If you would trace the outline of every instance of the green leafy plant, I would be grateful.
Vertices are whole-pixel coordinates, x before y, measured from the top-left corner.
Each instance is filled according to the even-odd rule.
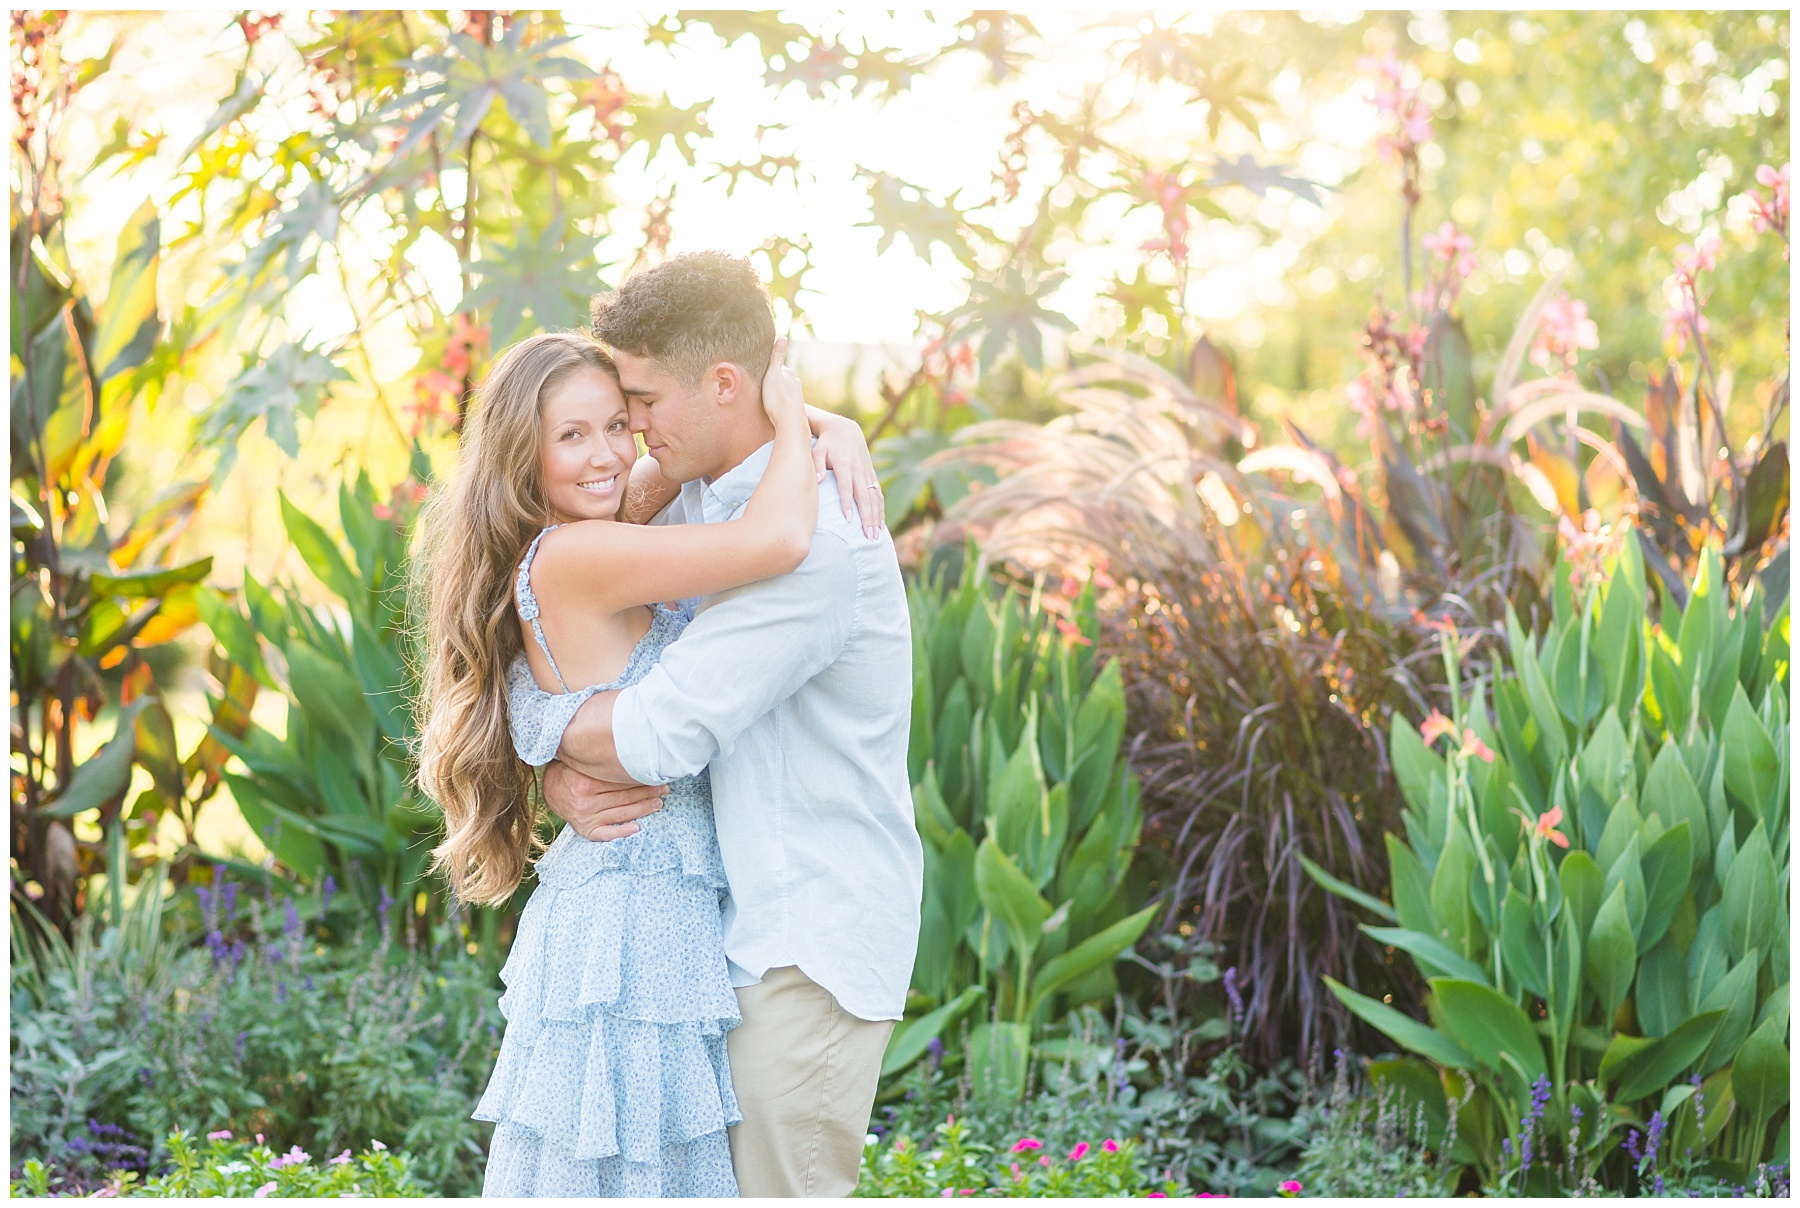
[[[253,723],[238,737],[218,736],[245,769],[224,773],[244,817],[287,874],[315,888],[330,874],[369,910],[382,901],[403,903],[416,931],[446,911],[444,891],[425,871],[440,822],[433,808],[413,794],[412,717],[408,704],[404,602],[407,533],[429,471],[420,453],[408,478],[383,502],[365,474],[339,488],[339,516],[348,550],[283,495],[282,515],[292,546],[334,602],[331,608],[313,607],[293,583],[267,588],[248,574],[235,601],[210,590],[202,593],[203,612],[224,657],[288,698],[287,726],[281,738]]]
[[[157,1198],[361,1198],[420,1198],[426,1193],[412,1178],[410,1157],[392,1152],[378,1140],[353,1158],[349,1149],[319,1165],[297,1145],[280,1156],[258,1136],[254,1142],[234,1138],[225,1130],[209,1134],[199,1144],[179,1127],[168,1135],[165,1145],[171,1169],[139,1185],[124,1179],[112,1190],[115,1195]],[[43,1181],[42,1167],[28,1171],[24,1184],[14,1183],[14,1194],[43,1194],[32,1186]]]
[[[125,802],[135,765],[146,768],[191,837],[195,812],[217,786],[215,748],[177,755],[173,727],[142,651],[172,641],[196,621],[195,586],[213,566],[211,557],[180,560],[174,547],[204,498],[204,483],[176,481],[132,518],[110,512],[103,494],[130,432],[137,400],[156,398],[176,363],[156,301],[163,240],[155,207],[146,202],[120,230],[104,304],[97,306],[71,271],[64,236],[62,149],[54,134],[79,91],[107,71],[111,52],[86,62],[64,61],[56,51],[64,15],[21,13],[14,18],[21,45],[13,99],[20,132],[10,219],[11,276],[10,681],[14,701],[12,759],[14,899],[36,901],[49,922],[66,930],[85,905],[87,879],[100,870],[119,882],[133,871],[131,849],[152,839],[163,806],[153,799]],[[255,693],[248,681],[232,681],[214,721],[227,731]],[[82,760],[76,752],[90,741],[85,731],[116,700],[112,737]],[[77,841],[72,819],[97,810],[100,842]]]
[[[1136,1141],[1107,1138],[1093,1143],[1079,1142],[1065,1154],[1049,1152],[1041,1140],[1024,1135],[1002,1150],[969,1139],[967,1124],[953,1118],[936,1127],[932,1141],[918,1142],[907,1136],[867,1145],[855,1197],[954,1197],[976,1195],[1016,1198],[1106,1197],[1179,1194],[1179,1187],[1170,1180],[1157,1180],[1142,1168]]]
[[[372,911],[331,910],[331,885],[302,903],[219,876],[164,905],[133,903],[126,932],[107,932],[91,945],[78,934],[72,965],[44,952],[16,953],[13,963],[12,1148],[16,1160],[34,1156],[65,1178],[90,1167],[96,1129],[124,1129],[142,1147],[178,1126],[280,1137],[320,1155],[384,1136],[411,1155],[413,1178],[434,1194],[470,1194],[479,1187],[484,1128],[467,1117],[492,1064],[501,1024],[491,963],[467,953],[459,927],[438,921],[425,943],[410,951],[396,943],[393,925]],[[152,919],[164,919],[154,961],[145,956]],[[173,938],[198,929],[205,942]]]
[[[1562,1187],[1565,1166],[1548,1158],[1563,1148],[1605,1159],[1630,1130],[1668,1129],[1670,1153],[1691,1148],[1748,1171],[1770,1153],[1771,1131],[1787,1112],[1788,616],[1786,603],[1768,619],[1754,585],[1730,608],[1718,552],[1705,553],[1684,609],[1665,592],[1655,621],[1638,542],[1625,530],[1619,552],[1603,562],[1592,548],[1557,566],[1552,620],[1540,641],[1508,615],[1509,657],[1488,685],[1457,696],[1450,716],[1433,715],[1420,733],[1396,715],[1390,745],[1406,803],[1403,838],[1388,836],[1392,903],[1350,894],[1387,925],[1364,927],[1373,938],[1408,954],[1429,984],[1429,1025],[1334,981],[1330,988],[1353,1012],[1424,1062],[1403,1058],[1377,1073],[1436,1114],[1460,1086],[1475,1085],[1462,1133],[1488,1181],[1514,1153],[1544,1158],[1514,1190]],[[1450,683],[1458,683],[1459,644],[1442,637]],[[1340,894],[1345,888],[1317,869],[1319,881]]]
[[[985,995],[990,1017],[971,1031],[971,1060],[999,1094],[1021,1095],[1032,1040],[1059,996],[1074,1003],[1113,993],[1112,962],[1145,931],[1155,909],[1132,910],[1127,878],[1141,820],[1136,783],[1121,752],[1125,705],[1117,667],[1099,668],[1091,646],[1097,626],[1092,585],[1053,611],[1041,587],[1024,600],[1011,590],[994,599],[971,552],[959,588],[935,577],[910,592],[915,650],[914,714],[909,761],[927,864],[921,943],[913,983],[931,1012],[897,1030],[886,1065],[891,1073],[922,1053],[930,1040]]]

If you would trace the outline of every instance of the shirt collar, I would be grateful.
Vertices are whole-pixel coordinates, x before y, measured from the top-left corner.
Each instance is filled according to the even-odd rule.
[[[772,456],[774,442],[770,441],[759,448],[738,465],[707,484],[703,488],[727,514],[733,513],[746,504],[766,472]]]

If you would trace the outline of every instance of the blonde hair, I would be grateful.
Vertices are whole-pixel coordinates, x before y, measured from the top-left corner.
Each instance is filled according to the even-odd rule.
[[[443,871],[458,899],[497,904],[510,896],[522,880],[528,861],[544,846],[534,830],[538,815],[537,780],[531,768],[518,758],[510,736],[506,672],[523,647],[513,594],[518,562],[551,515],[541,473],[540,412],[545,393],[574,372],[593,368],[617,378],[615,363],[601,347],[582,333],[548,333],[523,339],[499,356],[477,390],[475,405],[462,434],[459,468],[449,482],[434,494],[421,517],[422,543],[413,563],[413,615],[422,621],[417,649],[419,691],[414,705],[419,724],[418,786],[443,811],[446,834],[433,853],[433,871]]]

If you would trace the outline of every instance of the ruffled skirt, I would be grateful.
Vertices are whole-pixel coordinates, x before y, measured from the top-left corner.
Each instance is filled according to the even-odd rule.
[[[508,1022],[497,1065],[473,1118],[496,1122],[484,1183],[485,1196],[727,1197],[737,1195],[725,1129],[741,1120],[730,1079],[724,1034],[741,1021],[726,971],[720,908],[723,875],[686,859],[647,833],[611,844],[592,844],[565,833],[539,863],[540,884],[527,906],[502,977],[506,987],[500,1006]]]

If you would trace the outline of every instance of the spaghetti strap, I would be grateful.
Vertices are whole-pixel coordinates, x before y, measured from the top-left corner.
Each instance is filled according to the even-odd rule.
[[[516,605],[519,616],[530,624],[535,638],[560,686],[565,693],[569,691],[549,647],[539,620],[541,610],[530,585],[530,568],[539,544],[547,533],[560,525],[543,529],[532,542],[519,566],[516,581]]]

